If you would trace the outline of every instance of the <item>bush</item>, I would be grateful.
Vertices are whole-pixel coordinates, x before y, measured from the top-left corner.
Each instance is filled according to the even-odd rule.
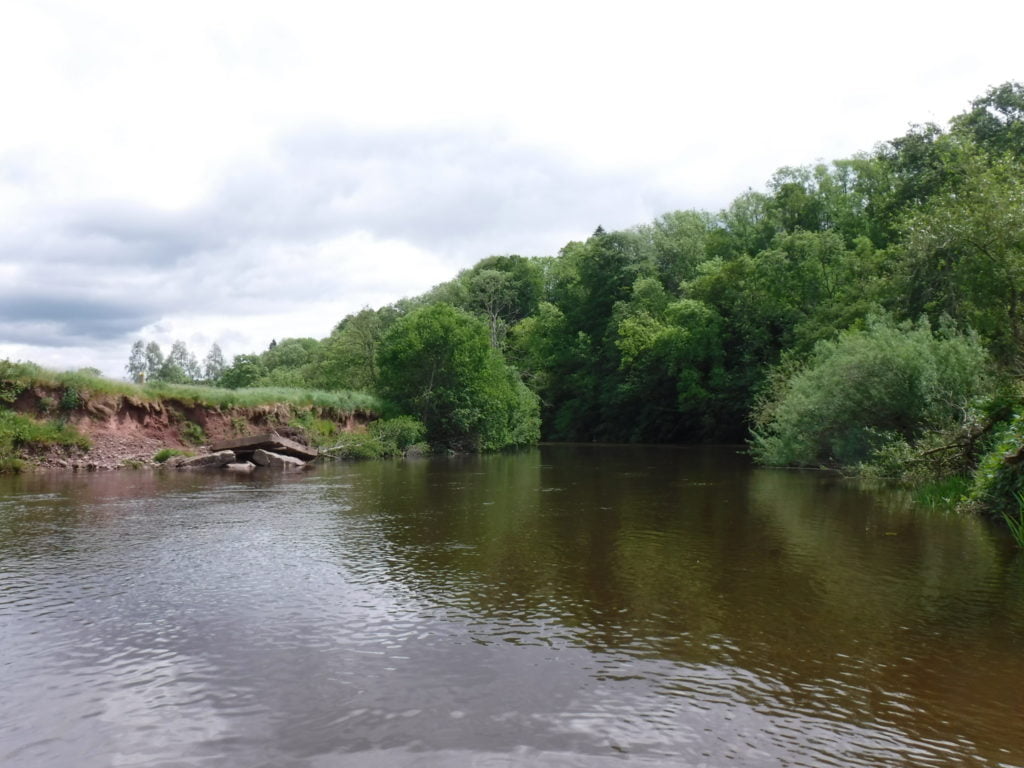
[[[507,365],[499,352],[491,347],[487,328],[480,320],[448,304],[438,303],[417,309],[397,321],[382,340],[379,355],[381,393],[404,413],[413,415],[424,424],[428,443],[460,450],[492,450],[535,442],[539,436],[539,400],[520,381],[516,372]]]
[[[181,426],[180,431],[184,441],[194,445],[202,445],[208,440],[204,430],[200,425],[190,421],[185,421]]]
[[[962,416],[969,402],[983,393],[987,385],[988,356],[976,337],[945,329],[935,334],[927,323],[897,325],[885,319],[873,318],[864,330],[848,330],[834,341],[819,342],[807,363],[778,372],[754,407],[751,451],[759,462],[770,465],[853,466],[902,441],[911,444],[928,430],[951,429]]]
[[[330,455],[341,459],[366,459],[381,458],[386,455],[384,446],[378,438],[366,432],[346,432],[338,435],[338,442],[331,448]]]
[[[82,406],[83,402],[83,398],[81,393],[77,387],[68,386],[64,390],[59,401],[58,406],[61,411],[68,412],[74,411]]]
[[[1024,491],[1024,462],[1006,462],[1005,457],[1016,453],[1024,443],[1024,414],[1016,414],[995,433],[989,450],[983,455],[974,474],[972,486],[967,497],[967,505],[979,511],[997,516],[1017,512],[1017,495]]]
[[[409,447],[422,441],[426,433],[426,428],[423,423],[410,416],[399,416],[389,419],[382,419],[372,422],[369,426],[369,433],[379,441],[386,452],[390,455],[400,455]]]
[[[169,448],[165,448],[157,452],[153,457],[153,461],[157,463],[163,463],[174,456],[191,456],[194,454],[190,451],[184,451],[179,449]]]

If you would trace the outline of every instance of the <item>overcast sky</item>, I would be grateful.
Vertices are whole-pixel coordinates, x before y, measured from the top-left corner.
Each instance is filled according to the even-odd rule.
[[[645,222],[670,209],[718,209],[747,188],[761,189],[776,168],[844,157],[903,133],[910,123],[944,122],[992,85],[1024,78],[1020,40],[1024,11],[1021,3],[858,2],[541,2],[214,2],[52,2],[0,2],[0,355],[62,369],[91,365],[120,378],[133,340],[185,341],[201,360],[214,340],[230,355],[262,350],[274,337],[325,336],[346,313],[421,292],[490,254],[552,255],[569,240]]]

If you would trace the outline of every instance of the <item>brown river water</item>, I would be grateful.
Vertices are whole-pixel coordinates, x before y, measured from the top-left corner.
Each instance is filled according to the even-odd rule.
[[[756,469],[736,449],[555,445],[508,455],[339,464],[296,475],[231,476],[150,471],[0,478],[0,764],[6,768],[93,767],[580,766],[1024,766],[1024,558],[1003,533],[974,518],[918,508],[901,495],[867,490],[825,473]]]

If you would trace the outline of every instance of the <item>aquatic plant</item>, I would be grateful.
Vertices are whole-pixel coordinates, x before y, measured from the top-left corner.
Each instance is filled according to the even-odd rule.
[[[1017,501],[1017,506],[1016,510],[1012,511],[1005,509],[1001,510],[1001,515],[1017,545],[1024,548],[1024,494],[1018,492],[1014,495]]]

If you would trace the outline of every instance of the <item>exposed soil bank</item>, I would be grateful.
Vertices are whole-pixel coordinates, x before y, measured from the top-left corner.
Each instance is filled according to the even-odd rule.
[[[61,391],[36,385],[21,392],[11,406],[13,410],[40,419],[60,417],[90,440],[91,448],[87,450],[57,446],[22,453],[27,468],[50,469],[106,470],[154,465],[153,456],[163,448],[174,448],[202,453],[211,442],[271,431],[305,441],[303,430],[296,425],[297,419],[310,415],[332,422],[341,431],[358,431],[375,418],[375,414],[359,410],[342,413],[324,409],[283,404],[223,408],[186,402],[171,398],[149,401],[125,395],[92,395],[70,410],[54,413],[52,404],[60,398]]]

